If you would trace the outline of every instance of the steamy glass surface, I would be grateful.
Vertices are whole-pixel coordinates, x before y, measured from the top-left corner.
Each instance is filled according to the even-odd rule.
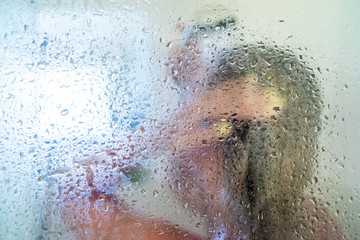
[[[290,5],[284,1],[201,1],[197,2],[92,0],[84,1],[5,1],[0,1],[0,95],[0,235],[0,239],[358,239],[360,221],[358,171],[359,114],[356,105],[359,101],[359,72],[358,59],[360,32],[358,25],[360,5],[355,1],[344,3],[340,1],[296,1]]]

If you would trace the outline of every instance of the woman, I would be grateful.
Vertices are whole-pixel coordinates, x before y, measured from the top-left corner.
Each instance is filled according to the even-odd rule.
[[[218,173],[215,183],[225,182],[229,200],[222,200],[216,208],[213,200],[211,204],[201,203],[203,209],[212,204],[212,209],[203,210],[212,217],[214,225],[222,221],[226,230],[222,232],[226,237],[236,239],[254,232],[258,239],[340,239],[339,232],[325,207],[313,198],[306,195],[305,190],[312,183],[314,165],[316,161],[313,155],[317,147],[316,142],[320,124],[320,95],[314,73],[296,58],[291,51],[265,45],[260,43],[242,45],[230,50],[212,51],[214,59],[206,59],[200,55],[202,51],[199,46],[201,31],[192,36],[192,40],[176,56],[182,56],[174,61],[172,72],[176,72],[175,79],[180,85],[184,82],[188,84],[187,79],[192,79],[191,83],[197,90],[203,86],[208,89],[194,97],[196,101],[205,102],[204,98],[211,99],[218,104],[212,111],[204,110],[211,114],[209,127],[222,119],[231,124],[231,130],[222,143],[216,146],[216,138],[213,142],[212,151],[216,148],[220,156],[214,162],[223,166],[223,170],[219,172],[220,167],[215,167],[213,173],[203,167],[214,163],[210,160],[217,154],[211,153],[211,158],[191,156],[185,165],[197,159],[194,169],[200,169],[190,176],[186,173],[192,184],[197,177],[201,183],[197,183],[196,190],[203,189],[203,194],[210,190],[206,185],[217,186],[210,179]],[[226,92],[224,101],[210,93],[214,89]],[[222,189],[219,185],[216,190],[210,191],[205,199]],[[215,213],[222,212],[217,209],[221,209],[225,219],[219,220]],[[194,190],[189,199],[194,199],[200,192]],[[199,172],[207,172],[209,180],[205,180]],[[210,66],[206,69],[198,70],[198,66]],[[203,65],[204,59],[214,64]],[[174,161],[178,164],[184,164],[184,161]],[[183,59],[189,59],[188,65]],[[193,49],[187,56],[188,49]],[[236,103],[232,98],[241,101]],[[228,206],[227,212],[223,206]],[[226,175],[226,179],[220,178]],[[230,106],[225,105],[230,102]]]
[[[75,205],[75,200],[65,197],[63,202],[69,206],[64,212],[65,217],[82,238],[93,239],[100,237],[104,239],[309,239],[337,239],[339,234],[326,209],[313,198],[307,196],[305,191],[312,179],[317,134],[320,124],[320,97],[314,74],[289,51],[260,44],[240,45],[230,50],[205,49],[202,43],[202,32],[199,31],[186,38],[186,43],[173,46],[169,63],[172,78],[181,90],[182,106],[174,113],[172,118],[143,126],[118,148],[92,158],[84,164],[85,183],[93,189]],[[206,220],[204,224],[189,227],[175,217],[136,210],[129,203],[123,193],[124,182],[129,181],[144,187],[140,182],[155,178],[157,174],[162,177],[157,179],[163,189],[161,196],[171,193],[181,200],[174,200]],[[160,152],[166,157],[161,161],[160,173],[149,174],[144,165],[152,162]],[[101,175],[110,184],[98,183],[94,183],[94,179]],[[155,190],[150,186],[144,188],[144,192],[151,190],[156,195]],[[142,159],[143,166],[130,159]],[[209,25],[203,32],[213,28]],[[90,206],[84,211],[83,205]],[[151,210],[154,206],[147,202]],[[147,149],[145,154],[142,149]]]

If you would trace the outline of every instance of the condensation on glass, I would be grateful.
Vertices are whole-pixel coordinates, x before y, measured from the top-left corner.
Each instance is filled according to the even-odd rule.
[[[229,1],[220,4],[212,1],[195,2],[93,0],[89,1],[1,1],[0,6],[0,92],[2,99],[0,103],[0,239],[358,239],[360,233],[358,227],[360,219],[357,151],[359,114],[355,110],[360,87],[355,80],[359,74],[354,53],[359,50],[355,40],[360,37],[355,15],[360,6],[355,1],[345,5],[342,1],[322,2],[328,6],[326,10],[312,2],[296,1],[291,5],[282,1],[257,2]]]

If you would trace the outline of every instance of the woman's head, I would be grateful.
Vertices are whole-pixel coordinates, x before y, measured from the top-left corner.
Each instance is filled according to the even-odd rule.
[[[233,79],[208,86],[204,89],[193,92],[188,94],[185,101],[183,101],[182,106],[177,115],[177,135],[176,139],[181,142],[175,143],[179,148],[186,147],[182,150],[196,149],[207,144],[214,144],[223,141],[231,131],[233,120],[236,119],[243,121],[267,121],[275,114],[273,109],[279,109],[283,107],[284,103],[276,93],[264,94],[262,90],[252,83],[251,76],[245,76],[237,79]]]
[[[297,210],[305,187],[311,179],[314,162],[313,156],[316,148],[316,138],[320,123],[320,96],[315,77],[311,69],[305,66],[292,51],[258,43],[239,45],[231,49],[214,49],[209,56],[204,56],[204,52],[199,46],[202,38],[194,34],[185,45],[175,51],[176,57],[171,66],[174,81],[183,89],[184,107],[179,116],[179,121],[184,123],[176,145],[184,152],[192,152],[205,145],[220,146],[223,155],[221,164],[222,168],[217,177],[218,182],[224,181],[228,186],[232,204],[227,205],[235,211],[231,218],[237,222],[236,216],[242,214],[236,211],[241,209],[251,215],[250,220],[263,235],[272,238],[283,233],[308,234],[299,227],[306,225],[301,212]]]
[[[301,229],[306,223],[299,209],[305,186],[311,181],[314,162],[314,154],[316,147],[316,139],[320,124],[320,93],[313,72],[302,63],[298,59],[291,51],[275,47],[264,46],[263,44],[250,44],[244,46],[240,46],[229,52],[216,73],[216,81],[222,81],[228,77],[235,78],[248,74],[257,74],[256,80],[259,91],[276,93],[278,98],[282,99],[283,106],[274,107],[274,114],[264,121],[257,119],[234,128],[235,130],[224,145],[225,153],[233,166],[230,176],[232,178],[245,170],[237,166],[245,166],[240,156],[246,156],[246,186],[251,215],[257,226],[264,235],[272,238],[280,234],[292,234],[296,231],[300,234],[308,234]],[[238,195],[239,183],[229,178],[234,196]],[[242,142],[241,152],[237,152],[233,150],[237,140]]]

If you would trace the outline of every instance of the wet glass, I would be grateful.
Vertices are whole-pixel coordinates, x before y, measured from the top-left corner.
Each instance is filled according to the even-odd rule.
[[[0,1],[0,95],[0,239],[357,239],[360,235],[359,183],[358,170],[359,115],[356,105],[359,101],[358,60],[360,29],[358,25],[360,4],[355,1],[297,1],[290,3],[283,1],[201,1],[197,2],[92,0],[84,1],[6,1]]]

